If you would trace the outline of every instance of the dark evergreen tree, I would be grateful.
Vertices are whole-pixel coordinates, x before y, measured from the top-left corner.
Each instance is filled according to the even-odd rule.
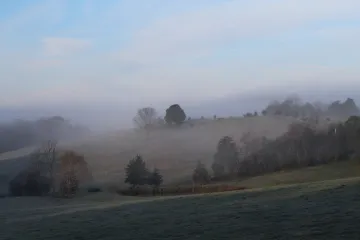
[[[126,183],[130,184],[133,188],[137,186],[146,184],[148,180],[148,175],[149,175],[148,171],[146,167],[146,163],[140,155],[137,155],[136,157],[130,160],[125,170],[126,171],[126,175],[125,182]]]

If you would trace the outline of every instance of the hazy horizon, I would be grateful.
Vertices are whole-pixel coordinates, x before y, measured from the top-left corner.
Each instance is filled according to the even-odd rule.
[[[5,2],[0,10],[0,77],[0,98],[1,122],[18,118],[31,118],[49,115],[62,115],[66,118],[89,125],[131,126],[131,119],[140,106],[153,106],[161,113],[170,104],[179,103],[189,115],[240,115],[245,111],[261,110],[270,100],[281,99],[296,92],[304,101],[324,101],[344,100],[349,96],[360,102],[356,95],[360,88],[358,65],[360,61],[360,2],[353,0],[338,1],[334,0],[282,0],[268,1],[222,0],[218,1],[208,0],[168,2],[158,0],[150,1],[111,0],[105,1],[36,0],[32,1],[23,0]]]
[[[100,130],[123,129],[133,127],[133,119],[139,107],[149,106],[154,107],[157,111],[159,117],[164,117],[165,109],[170,105],[151,105],[127,106],[120,103],[113,103],[92,105],[93,104],[72,105],[61,105],[51,106],[41,105],[33,107],[23,106],[25,107],[0,107],[0,122],[9,122],[17,119],[34,120],[44,117],[59,115],[74,123],[85,125],[93,130]],[[219,117],[241,116],[247,112],[260,112],[272,101],[282,101],[288,97],[295,96],[299,97],[302,102],[309,102],[311,103],[320,102],[327,105],[336,100],[344,101],[349,97],[354,99],[357,104],[360,103],[360,98],[356,95],[357,89],[339,92],[334,89],[330,91],[325,88],[312,93],[308,92],[301,94],[289,91],[281,92],[269,92],[260,95],[255,92],[247,94],[241,94],[225,96],[220,98],[184,105],[180,103],[188,117],[197,118],[203,116],[211,118],[215,115]]]

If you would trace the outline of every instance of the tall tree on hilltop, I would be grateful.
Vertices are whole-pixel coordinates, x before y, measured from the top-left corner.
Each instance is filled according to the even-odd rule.
[[[134,124],[139,128],[143,129],[147,129],[156,124],[158,120],[157,119],[157,113],[155,109],[151,107],[145,107],[138,110],[136,115],[133,119]]]
[[[146,166],[146,164],[142,157],[138,154],[136,157],[130,160],[125,170],[126,174],[125,183],[132,185],[132,189],[133,188],[137,186],[146,184],[148,180],[149,172]]]
[[[174,123],[178,125],[182,124],[185,120],[186,119],[186,115],[183,109],[177,104],[172,104],[166,111],[165,120],[168,124],[172,124]]]

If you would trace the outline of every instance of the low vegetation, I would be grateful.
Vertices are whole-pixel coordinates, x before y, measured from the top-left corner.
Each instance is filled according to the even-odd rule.
[[[55,196],[69,197],[75,195],[79,187],[80,181],[91,179],[91,174],[84,157],[72,151],[66,151],[58,154],[55,142],[50,141],[40,149],[33,154],[29,166],[22,171],[11,180],[9,184],[9,191],[12,196],[40,196],[47,195],[50,193]]]

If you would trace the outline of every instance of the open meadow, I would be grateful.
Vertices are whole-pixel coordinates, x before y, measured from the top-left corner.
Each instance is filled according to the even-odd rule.
[[[327,181],[264,189],[257,189],[240,192],[179,197],[151,198],[126,198],[109,200],[102,202],[98,199],[80,204],[79,200],[64,200],[37,208],[19,207],[9,199],[2,199],[0,215],[0,239],[27,239],[25,240],[38,239],[130,239],[278,239],[360,239],[360,190],[360,178],[353,178],[333,181]],[[15,199],[15,201],[30,202],[31,198]]]
[[[232,184],[247,186],[248,190],[233,192],[163,197],[128,197],[106,192],[87,194],[81,193],[76,198],[70,199],[35,197],[5,198],[0,200],[0,239],[168,239],[358,239],[360,235],[360,190],[360,164],[356,160],[326,165],[264,175],[236,182]]]

